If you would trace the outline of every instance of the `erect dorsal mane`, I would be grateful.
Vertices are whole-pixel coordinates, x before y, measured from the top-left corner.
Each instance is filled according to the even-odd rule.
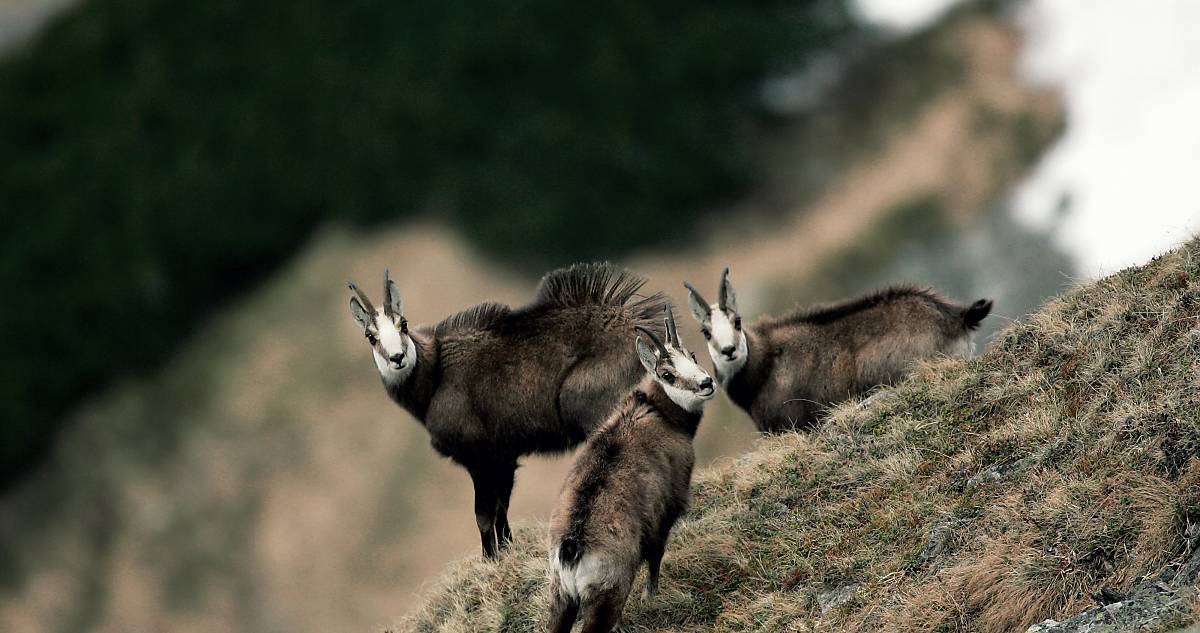
[[[450,332],[466,329],[487,329],[498,322],[511,313],[511,309],[506,305],[490,302],[486,302],[471,307],[444,319],[435,326],[435,334],[440,335]]]
[[[794,324],[806,324],[821,325],[831,323],[880,305],[904,298],[913,297],[929,301],[948,313],[954,312],[955,308],[930,288],[907,285],[897,285],[884,288],[865,296],[840,302],[808,308],[801,308],[789,314],[767,321],[766,326],[772,326]]]
[[[645,283],[646,279],[608,262],[576,263],[575,265],[549,272],[542,279],[537,290],[534,304],[567,306],[588,305],[623,305],[630,300]]]

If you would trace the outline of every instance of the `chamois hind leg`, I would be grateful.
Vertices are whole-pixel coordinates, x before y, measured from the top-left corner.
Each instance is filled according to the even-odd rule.
[[[474,512],[481,538],[483,554],[485,558],[494,559],[498,552],[498,541],[496,531],[496,525],[498,502],[496,479],[496,469],[488,467],[478,467],[472,466],[468,468],[473,483],[475,495]]]
[[[646,583],[642,594],[643,600],[648,600],[653,599],[656,595],[658,590],[660,566],[665,550],[665,540],[649,539],[643,545],[643,555],[647,563],[648,569],[648,573]]]
[[[498,547],[502,550],[513,541],[511,528],[508,520],[507,513],[515,478],[515,472],[518,466],[516,462],[498,466],[496,473],[496,497],[497,501],[496,520],[496,526],[495,530],[498,537]]]
[[[551,607],[549,623],[549,632],[554,633],[569,633],[574,625],[579,609],[579,602],[559,593],[556,582],[552,590]]]
[[[630,588],[629,584],[625,583],[617,586],[608,588],[591,596],[581,608],[583,621],[580,633],[609,633],[613,630],[620,619]]]

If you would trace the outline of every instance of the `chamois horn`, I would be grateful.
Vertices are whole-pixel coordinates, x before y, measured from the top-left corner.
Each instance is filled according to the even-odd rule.
[[[718,302],[719,308],[723,311],[727,310],[727,289],[729,285],[729,269],[727,266],[723,271],[721,283],[719,287]]]
[[[394,315],[392,313],[392,300],[389,279],[389,270],[385,269],[384,279],[383,302],[385,316],[390,319],[394,319]]]
[[[679,337],[676,324],[673,315],[672,309],[669,304],[666,308],[666,317],[665,322],[666,328],[667,342],[671,345],[678,349],[682,347]]]

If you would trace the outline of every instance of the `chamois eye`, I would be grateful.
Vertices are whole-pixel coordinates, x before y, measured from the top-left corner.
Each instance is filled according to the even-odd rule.
[[[742,317],[739,316],[735,317],[734,326],[736,330],[741,330],[742,326],[741,318]]]
[[[402,333],[407,333],[408,331],[408,323],[407,319],[403,318],[402,317],[400,325],[400,329]]]
[[[367,339],[371,345],[375,345],[377,342],[377,340],[374,334],[370,332],[366,332],[366,337]]]
[[[709,329],[707,328],[702,328],[702,334],[706,340],[711,340],[711,333]]]
[[[662,379],[669,384],[673,384],[675,380],[675,376],[670,372],[663,372]]]
[[[691,358],[694,361],[692,362],[697,362],[695,353],[694,352],[690,354]]]

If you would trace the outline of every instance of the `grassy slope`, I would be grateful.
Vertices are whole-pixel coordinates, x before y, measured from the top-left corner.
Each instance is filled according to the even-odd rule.
[[[693,509],[675,530],[665,562],[663,593],[649,604],[635,596],[626,607],[626,623],[631,631],[881,630],[1012,631],[1051,617],[1060,619],[1092,605],[1089,593],[1103,586],[1127,588],[1140,577],[1181,559],[1200,519],[1200,355],[1200,239],[1149,263],[1082,287],[1048,303],[1039,313],[1004,330],[989,353],[969,362],[946,360],[922,366],[912,380],[868,402],[844,405],[819,433],[765,439],[746,456],[697,474]],[[462,563],[434,590],[426,607],[401,628],[422,631],[540,631],[546,611],[545,527],[520,528],[514,550],[496,565],[472,559]],[[850,599],[821,613],[830,590],[855,585]],[[945,535],[942,550],[929,558],[920,555],[935,530]]]

